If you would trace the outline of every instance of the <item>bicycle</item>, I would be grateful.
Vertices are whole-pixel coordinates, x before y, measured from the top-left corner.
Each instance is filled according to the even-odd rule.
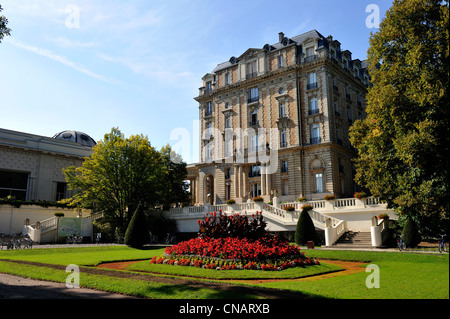
[[[438,242],[438,246],[439,250],[440,253],[445,252],[447,252],[447,245],[444,239],[444,236],[445,238],[446,234],[439,234],[440,238],[441,237]]]
[[[176,242],[176,237],[172,235],[169,233],[168,232],[165,239],[165,243],[168,244],[175,244]]]
[[[397,245],[399,249],[399,251],[405,250],[406,248],[406,243],[404,242],[403,241],[402,235],[398,235],[397,237],[398,237],[397,241]]]
[[[83,239],[83,237],[82,236],[78,236],[75,234],[72,236],[68,236],[66,239],[66,243],[69,244],[81,244]]]

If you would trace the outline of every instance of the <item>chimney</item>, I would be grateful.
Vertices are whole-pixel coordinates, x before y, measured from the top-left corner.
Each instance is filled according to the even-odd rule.
[[[330,35],[329,34],[327,38],[326,38],[328,42],[332,42],[333,41],[333,37]]]
[[[279,42],[283,42],[282,41],[284,37],[284,33],[282,32],[280,32],[279,35]]]

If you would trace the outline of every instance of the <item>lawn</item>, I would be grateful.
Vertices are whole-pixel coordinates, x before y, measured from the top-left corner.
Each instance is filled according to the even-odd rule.
[[[306,295],[329,298],[360,299],[449,299],[449,255],[396,252],[377,252],[335,251],[315,249],[306,251],[307,257],[353,261],[376,264],[380,271],[380,288],[367,289],[365,280],[370,273],[364,272],[318,280],[299,280],[294,278],[311,275],[317,270],[324,272],[336,270],[336,266],[324,263],[320,266],[314,266],[303,268],[292,268],[281,271],[223,271],[200,269],[189,267],[162,265],[150,265],[147,259],[164,254],[164,248],[156,248],[145,250],[139,250],[121,246],[103,246],[88,248],[38,249],[15,251],[0,251],[0,260],[17,260],[62,265],[76,264],[80,266],[95,266],[103,262],[130,260],[146,260],[133,265],[129,270],[142,270],[163,273],[169,276],[180,275],[201,277],[216,281],[235,278],[244,279],[266,277],[279,278],[284,280],[267,282],[260,280],[253,286],[288,290]],[[207,287],[195,288],[152,281],[120,278],[82,273],[81,286],[151,298],[205,299],[222,298],[255,298],[252,294],[245,293],[237,294],[218,291]],[[64,282],[67,275],[66,271],[0,261],[0,272],[8,273],[33,278]]]

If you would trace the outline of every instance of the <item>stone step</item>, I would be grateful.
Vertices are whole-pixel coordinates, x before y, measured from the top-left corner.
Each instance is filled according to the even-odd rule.
[[[332,247],[339,248],[351,248],[355,249],[360,248],[368,249],[369,248],[374,248],[372,247],[371,238],[371,234],[368,232],[353,232],[349,231],[342,236]]]

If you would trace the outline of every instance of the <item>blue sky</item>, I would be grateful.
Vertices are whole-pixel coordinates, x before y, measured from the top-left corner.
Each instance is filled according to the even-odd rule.
[[[324,36],[330,35],[341,42],[342,48],[350,50],[355,58],[365,60],[370,33],[378,30],[366,27],[367,6],[374,3],[380,8],[381,19],[393,2],[389,0],[315,0],[281,0],[275,1],[259,0],[162,0],[0,0],[12,32],[12,37],[6,37],[0,45],[0,128],[36,134],[50,137],[66,129],[83,131],[99,141],[113,127],[119,127],[126,136],[141,133],[148,136],[153,146],[159,149],[168,143],[174,145],[179,141],[170,139],[175,129],[180,128],[190,133],[191,152],[183,153],[185,162],[196,162],[199,157],[194,123],[198,118],[198,105],[193,98],[197,96],[202,76],[233,56],[238,56],[251,47],[262,48],[265,43],[278,43],[278,33],[283,31],[288,38],[316,28]]]

